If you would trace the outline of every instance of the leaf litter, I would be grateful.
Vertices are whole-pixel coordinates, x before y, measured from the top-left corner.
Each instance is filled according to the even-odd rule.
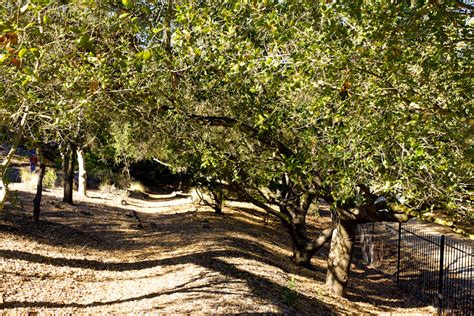
[[[158,198],[143,200],[130,198],[125,206],[114,194],[91,191],[89,197],[79,198],[73,206],[61,203],[61,189],[52,189],[45,192],[42,207],[41,222],[35,225],[31,220],[29,205],[33,197],[32,191],[15,183],[16,195],[22,202],[23,208],[9,204],[0,221],[0,314],[95,314],[99,313],[128,314],[221,314],[250,313],[319,315],[342,314],[435,314],[433,307],[424,305],[403,293],[385,276],[364,266],[353,266],[347,298],[334,297],[324,286],[327,248],[313,258],[313,270],[295,266],[290,259],[291,247],[289,238],[278,222],[247,203],[232,203],[225,208],[223,215],[216,215],[210,208],[193,204],[185,197],[182,202],[173,199],[168,207]],[[310,234],[316,235],[321,227],[328,224],[329,219],[309,217]]]

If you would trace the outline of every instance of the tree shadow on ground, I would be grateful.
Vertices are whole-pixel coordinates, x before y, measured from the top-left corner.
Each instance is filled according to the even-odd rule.
[[[111,270],[120,271],[142,269],[158,266],[170,266],[186,264],[198,265],[232,278],[242,280],[251,288],[251,293],[261,299],[268,301],[273,297],[283,295],[287,288],[247,271],[238,268],[234,265],[219,258],[233,258],[238,257],[250,259],[257,259],[250,254],[243,252],[225,251],[202,252],[170,258],[131,263],[106,263],[90,260],[83,260],[56,258],[15,251],[0,251],[1,256],[8,259],[16,258],[32,262],[57,265],[57,266],[78,267],[102,270]],[[12,301],[4,304],[6,308],[25,307],[47,307],[54,308],[77,307],[89,307],[116,304],[178,293],[203,293],[224,295],[233,293],[228,291],[212,289],[217,285],[226,285],[229,281],[208,282],[204,285],[188,286],[194,282],[192,280],[170,290],[124,299],[105,302],[95,302],[87,304],[71,303],[37,302],[24,302]],[[303,303],[314,310],[315,314],[330,315],[335,313],[336,306],[329,306],[314,298],[298,293],[298,302]],[[284,311],[297,312],[279,302],[280,308]],[[272,291],[268,292],[269,287]]]
[[[295,266],[289,259],[290,243],[285,231],[277,224],[263,226],[259,211],[241,209],[237,212],[229,212],[219,216],[210,211],[197,211],[191,206],[181,206],[173,213],[159,214],[138,213],[139,220],[130,216],[130,209],[83,202],[72,207],[58,204],[50,197],[45,199],[43,216],[44,220],[37,225],[33,224],[28,213],[24,211],[10,211],[0,223],[0,232],[6,232],[52,246],[88,248],[101,251],[120,250],[128,250],[138,255],[132,258],[133,262],[104,262],[99,260],[81,259],[69,259],[37,254],[24,251],[0,249],[0,257],[56,266],[89,269],[99,271],[115,271],[120,272],[191,263],[220,273],[226,276],[242,280],[252,289],[252,293],[263,300],[270,300],[273,295],[281,296],[288,288],[226,262],[222,258],[239,258],[261,262],[278,268],[284,272],[324,282],[325,274],[325,267],[320,259],[313,271]],[[386,300],[387,283],[371,282],[376,275],[363,266],[358,266],[352,277],[347,298],[355,302],[368,302],[372,304],[389,307],[415,307],[424,306],[397,292]],[[115,304],[172,294],[172,292],[212,293],[212,285],[205,287],[179,286],[172,290],[108,302],[90,303],[100,305],[68,304],[60,304],[52,302],[8,302],[6,307],[85,307]],[[299,292],[298,300],[321,314],[330,314],[334,312],[346,312],[340,306],[328,304]],[[170,249],[178,249],[196,244],[196,251],[192,253],[164,258]],[[156,249],[148,255],[161,255],[159,259],[143,260],[137,261],[141,250],[150,248]],[[24,201],[30,201],[34,198],[31,193],[19,192]],[[280,299],[278,303],[283,312],[286,305]],[[268,288],[272,289],[270,294]]]
[[[200,218],[196,219],[193,211],[190,216],[186,213],[160,215],[161,223],[151,227],[143,220],[147,227],[126,233],[115,232],[115,228],[120,224],[102,223],[90,223],[87,228],[82,227],[76,228],[71,224],[52,223],[51,219],[62,216],[69,216],[68,212],[60,211],[47,221],[43,221],[36,225],[27,218],[15,218],[7,217],[8,224],[0,223],[0,230],[54,246],[91,248],[101,251],[118,250],[125,249],[138,251],[145,248],[154,247],[165,249],[175,249],[205,242],[215,242],[218,248],[224,247],[238,250],[222,252],[222,255],[252,259],[277,267],[285,272],[323,281],[324,269],[315,264],[311,270],[293,264],[289,256],[283,256],[279,253],[275,253],[255,240],[273,240],[271,244],[280,247],[289,254],[286,243],[275,240],[274,231],[263,231],[260,226],[241,221],[240,216],[234,214],[230,215],[218,216],[211,212],[200,212]],[[72,267],[106,271],[124,271],[146,269],[156,266],[157,262],[152,260],[129,263],[105,263],[93,260],[79,260],[71,259],[66,266]],[[18,259],[58,266],[63,266],[62,258],[51,258],[40,255],[0,249],[0,257],[12,259]],[[203,228],[203,223],[210,223],[210,229]],[[245,233],[241,234],[242,226],[245,226]],[[138,241],[137,237],[145,237]],[[155,223],[157,219],[152,216],[155,221],[150,223]],[[210,247],[208,253],[213,253]],[[189,235],[191,228],[193,233]]]

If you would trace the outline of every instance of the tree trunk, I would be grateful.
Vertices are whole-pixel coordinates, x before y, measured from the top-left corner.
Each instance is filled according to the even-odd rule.
[[[19,141],[19,137],[18,136],[14,143],[11,147],[8,154],[7,155],[0,165],[0,212],[2,211],[7,199],[9,191],[8,189],[7,172],[9,166],[18,145]]]
[[[349,221],[339,220],[333,233],[330,252],[328,258],[328,269],[326,281],[327,287],[334,293],[339,296],[343,296],[349,279],[350,266],[352,258],[356,232],[356,225],[354,221]]]
[[[7,198],[8,192],[8,188],[4,174],[2,171],[3,170],[0,170],[1,174],[0,175],[0,211],[2,211]]]
[[[78,149],[77,151],[78,165],[78,194],[81,196],[87,196],[87,191],[86,187],[87,183],[87,173],[85,165],[85,160],[84,153],[83,149]]]
[[[222,214],[222,204],[216,204],[214,208],[215,214],[219,214],[218,215]]]
[[[40,148],[38,148],[37,151],[38,160],[39,164],[39,173],[37,181],[36,193],[35,197],[33,201],[33,219],[35,223],[39,222],[41,202],[43,189],[43,179],[45,174],[46,168],[45,162]]]
[[[292,240],[293,252],[293,258],[296,264],[307,268],[311,267],[311,260],[317,251],[322,248],[325,243],[330,240],[332,234],[333,228],[329,228],[324,230],[315,240],[310,239],[307,235],[306,226],[304,216],[300,216],[295,219],[292,224],[285,224],[289,232],[290,236]]]
[[[73,204],[73,195],[74,173],[74,162],[75,150],[71,147],[67,151],[64,156],[64,187],[63,202],[70,204]]]
[[[310,262],[313,255],[312,252],[313,246],[312,242],[307,235],[305,223],[303,218],[303,222],[299,221],[298,222],[294,221],[291,224],[287,225],[292,242],[293,250],[293,258],[296,264],[306,267],[310,267]]]
[[[212,206],[216,214],[222,214],[223,200],[223,195],[222,191],[219,190],[221,189],[216,189],[216,191],[210,191],[212,198],[213,196]]]
[[[15,135],[12,140],[11,147],[7,155],[1,163],[0,166],[0,212],[2,211],[7,198],[8,192],[8,186],[6,178],[6,173],[16,150],[21,140],[23,132],[24,127],[27,119],[29,107],[27,105],[23,113],[20,123]]]

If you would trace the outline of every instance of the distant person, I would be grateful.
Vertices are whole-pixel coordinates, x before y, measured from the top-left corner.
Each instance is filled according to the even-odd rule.
[[[33,153],[32,157],[31,155],[29,160],[30,162],[31,173],[33,173],[35,171],[37,163],[38,163],[38,159],[35,153],[34,155]]]

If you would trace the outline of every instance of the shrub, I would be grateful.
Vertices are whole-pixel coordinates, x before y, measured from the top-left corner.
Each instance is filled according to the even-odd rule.
[[[55,170],[51,168],[47,168],[43,180],[43,187],[48,188],[54,188],[56,185],[57,177],[56,172]]]
[[[100,192],[105,193],[112,193],[112,194],[117,192],[117,189],[114,184],[111,184],[107,182],[102,182],[101,184],[100,182],[99,188]]]
[[[22,183],[26,184],[30,188],[32,189],[36,188],[37,183],[38,179],[38,175],[39,169],[32,173],[28,167],[24,167],[19,169],[20,178]],[[43,180],[43,188],[52,188],[56,187],[58,179],[57,174],[55,169],[51,168],[47,168]]]
[[[294,276],[290,276],[292,277],[288,280],[288,284],[284,291],[283,296],[284,294],[284,302],[289,306],[294,306],[296,302],[298,296],[297,287],[297,282]]]
[[[137,181],[131,181],[129,186],[129,190],[131,191],[135,191],[144,193],[148,190],[147,189],[141,182]]]
[[[22,183],[26,184],[29,188],[33,189],[36,187],[37,181],[37,177],[38,177],[37,173],[32,173],[29,168],[30,167],[24,167],[19,169],[20,176],[21,180]]]

